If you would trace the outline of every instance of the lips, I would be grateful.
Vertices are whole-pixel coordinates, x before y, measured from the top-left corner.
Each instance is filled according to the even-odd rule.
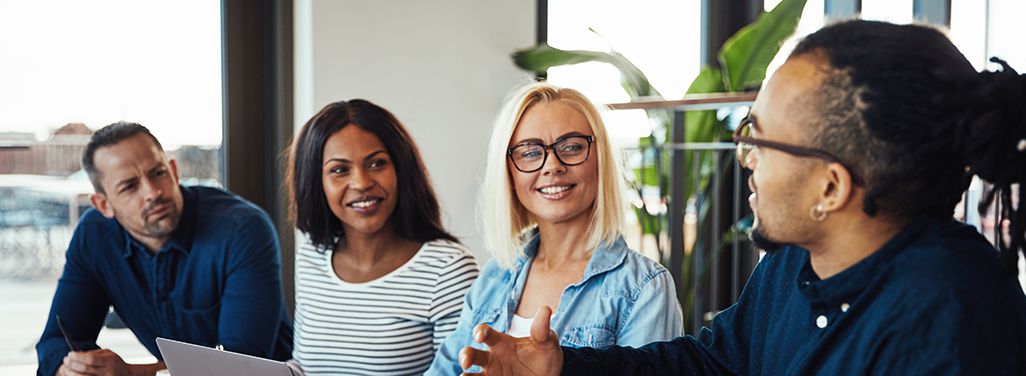
[[[379,197],[367,196],[363,196],[355,199],[345,204],[348,207],[359,212],[369,212],[375,210],[380,204],[384,199]]]
[[[543,197],[551,199],[558,199],[567,196],[570,192],[577,184],[557,183],[550,183],[536,189]]]
[[[163,200],[154,202],[148,207],[143,216],[146,218],[153,216],[162,217],[170,212],[171,205],[171,200]]]

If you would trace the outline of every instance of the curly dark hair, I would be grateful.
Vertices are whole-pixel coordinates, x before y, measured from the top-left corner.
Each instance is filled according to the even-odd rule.
[[[401,237],[414,242],[423,242],[435,239],[444,239],[456,242],[456,238],[444,230],[441,224],[439,205],[417,148],[407,131],[392,113],[366,100],[355,99],[328,104],[305,124],[293,145],[287,170],[289,186],[291,213],[299,230],[309,235],[313,243],[326,249],[333,249],[345,236],[341,222],[330,210],[322,184],[322,162],[325,143],[329,137],[347,126],[353,125],[376,135],[385,146],[394,163],[398,185],[398,201],[392,214],[396,231]]]
[[[987,194],[981,208],[998,198],[1000,204],[999,219],[1009,218],[1011,239],[997,242],[1006,260],[1013,266],[1024,243],[1025,228],[1024,211],[1012,206],[1012,188],[1017,182],[1020,199],[1026,174],[1026,79],[998,58],[991,59],[1004,67],[1000,72],[977,72],[944,34],[930,27],[869,21],[849,21],[826,27],[804,38],[790,55],[821,54],[832,68],[814,98],[822,114],[811,139],[813,145],[836,155],[866,180],[868,190],[863,209],[870,216],[882,214],[905,220],[924,215],[949,219],[974,174],[991,183],[995,188]]]

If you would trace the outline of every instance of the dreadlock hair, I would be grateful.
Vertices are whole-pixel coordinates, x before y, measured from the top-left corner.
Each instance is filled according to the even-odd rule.
[[[439,206],[427,172],[413,139],[395,116],[389,111],[366,100],[354,99],[330,103],[312,117],[303,127],[292,147],[287,169],[287,177],[290,199],[290,212],[298,229],[308,235],[313,243],[327,250],[332,250],[345,236],[341,221],[330,209],[324,192],[322,175],[323,153],[327,139],[347,126],[355,126],[372,133],[380,139],[393,161],[397,178],[398,199],[392,215],[396,233],[407,240],[418,243],[436,239],[442,239],[459,242],[454,236],[445,231],[441,223]]]
[[[1013,207],[1012,186],[1017,185],[1019,199],[1023,199],[1023,185],[1026,181],[1026,76],[1021,76],[1000,59],[991,58],[1004,68],[999,72],[977,72],[944,34],[929,27],[869,21],[849,21],[826,27],[804,38],[790,55],[819,54],[829,62],[831,70],[816,96],[822,117],[812,138],[812,144],[837,156],[867,182],[863,211],[872,217],[879,213],[907,220],[922,215],[949,220],[972,176],[976,175],[994,185],[979,206],[982,212],[997,198],[998,229],[1005,218],[1010,221],[1010,238],[1007,242],[999,236],[997,243],[1003,258],[1013,270],[1026,242],[1026,214],[1021,203]]]

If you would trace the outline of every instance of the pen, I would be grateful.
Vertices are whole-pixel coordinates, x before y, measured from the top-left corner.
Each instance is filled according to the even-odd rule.
[[[57,323],[67,343],[72,351],[79,351],[73,340],[61,319],[58,314],[56,318]]]

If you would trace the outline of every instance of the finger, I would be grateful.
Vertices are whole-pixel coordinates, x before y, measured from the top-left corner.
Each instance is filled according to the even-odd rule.
[[[473,348],[468,346],[462,349],[459,354],[459,363],[462,369],[465,370],[469,369],[472,365],[477,365],[483,368],[487,366],[490,358],[490,352]]]
[[[501,344],[503,340],[512,338],[505,334],[495,330],[487,324],[478,324],[473,331],[473,337],[476,342],[485,344],[491,347]]]
[[[537,312],[530,329],[531,338],[537,342],[544,342],[548,340],[550,331],[550,321],[552,313],[551,308],[547,306],[542,306]]]

